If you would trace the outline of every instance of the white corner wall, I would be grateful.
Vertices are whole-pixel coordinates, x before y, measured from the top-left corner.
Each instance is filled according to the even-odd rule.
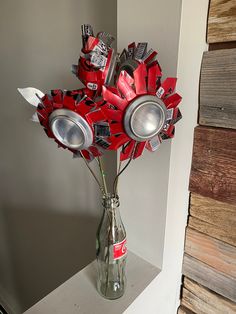
[[[175,137],[171,144],[171,151],[169,165],[168,191],[166,207],[167,211],[165,226],[164,249],[162,271],[131,306],[124,312],[128,314],[175,314],[179,303],[179,299],[181,279],[181,274],[185,229],[187,217],[189,196],[188,188],[192,154],[193,134],[194,128],[197,124],[198,102],[198,88],[202,54],[207,48],[205,38],[208,7],[208,0],[182,0],[180,32],[177,70],[178,84],[177,89],[183,97],[181,105],[181,111],[183,115],[183,119],[178,123]],[[145,210],[149,213],[149,206],[143,207],[142,201],[139,201],[143,194],[143,190],[139,189],[136,193],[140,196],[135,201],[135,209],[137,212]],[[153,220],[148,227],[151,229],[158,229],[163,222],[159,220],[157,216],[153,216]],[[171,15],[175,10],[172,3],[169,14],[165,16],[166,23],[161,26],[162,32],[166,31],[166,25],[171,19]],[[129,186],[131,186],[131,180],[136,181],[133,175],[129,180]],[[155,1],[157,11],[158,3],[164,3],[164,1]],[[148,9],[150,1],[146,0],[145,5]],[[153,173],[152,177],[156,176],[158,181],[158,173]],[[140,247],[145,246],[145,242],[140,242]],[[132,165],[136,170],[138,172],[138,165]],[[156,189],[156,200],[160,194]],[[161,249],[157,246],[153,246],[153,250]],[[156,38],[156,33],[153,31],[153,38]],[[146,169],[143,167],[140,177]],[[125,189],[125,180],[121,189]],[[129,222],[133,219],[135,224],[135,216],[133,216]],[[151,182],[148,177],[146,183]],[[119,16],[118,23],[122,21]],[[156,161],[160,157],[157,154]],[[151,167],[147,163],[145,167]],[[151,190],[154,192],[154,188],[151,186]],[[156,204],[153,198],[153,205]],[[167,49],[166,56],[169,52]],[[125,198],[122,202],[126,202]]]

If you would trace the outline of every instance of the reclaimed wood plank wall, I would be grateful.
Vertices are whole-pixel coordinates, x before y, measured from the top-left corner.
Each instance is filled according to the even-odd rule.
[[[178,314],[231,314],[236,313],[236,0],[210,0],[207,30],[207,41],[210,48],[203,55],[200,79],[199,94],[199,126],[195,127],[193,149],[192,164],[189,187],[190,193],[190,198],[188,224],[186,229],[185,248],[183,263],[183,281],[181,293],[181,304],[178,310]]]

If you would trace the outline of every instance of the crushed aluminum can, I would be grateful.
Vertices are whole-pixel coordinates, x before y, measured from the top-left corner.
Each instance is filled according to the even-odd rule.
[[[90,36],[94,36],[93,33],[93,29],[91,25],[89,24],[85,24],[81,25],[82,34],[82,38],[83,48],[85,48],[85,46],[89,37]]]
[[[125,97],[128,101],[132,100],[136,95],[134,91],[131,86],[130,87],[129,81],[124,74],[124,71],[121,71],[121,73],[118,79],[117,84],[118,89]]]
[[[119,56],[119,61],[121,64],[125,62],[126,61],[128,57],[128,53],[126,49],[125,48]]]
[[[128,47],[128,57],[129,59],[133,59],[134,57],[136,47],[135,42],[133,42],[129,44]]]
[[[109,148],[110,147],[110,143],[107,141],[99,137],[95,137],[95,143],[105,149]]]
[[[97,34],[97,38],[98,38],[109,47],[111,47],[111,45],[115,39],[112,35],[106,32],[100,32]]]
[[[96,53],[101,53],[106,56],[108,55],[108,48],[105,43],[100,40],[99,41],[97,44],[93,49],[93,51],[98,52]]]
[[[107,58],[104,56],[100,54],[96,53],[91,53],[91,58],[90,60],[91,64],[102,71],[104,71],[107,61]]]
[[[171,122],[169,123],[173,124],[176,124],[182,117],[181,110],[180,112],[179,108],[175,108],[173,109],[174,113],[173,111],[173,116]]]
[[[156,151],[159,147],[161,143],[161,139],[160,139],[159,135],[155,137],[150,140],[146,143],[146,147],[149,151],[153,152]]]
[[[96,137],[107,137],[111,136],[110,127],[108,122],[101,122],[94,124],[94,132]]]
[[[166,121],[168,121],[172,120],[174,111],[174,109],[172,108],[167,110]]]
[[[177,79],[178,78],[175,78],[169,77],[165,79],[165,80],[162,84],[157,91],[156,96],[159,98],[164,98],[171,94],[174,90],[176,85]]]
[[[147,64],[150,62],[153,62],[157,55],[157,52],[155,51],[151,48],[148,52],[147,51],[143,57],[142,57],[141,61]]]
[[[147,43],[145,42],[141,43],[138,43],[137,48],[135,50],[134,58],[138,61],[142,60],[143,57],[146,53],[147,47]]]
[[[106,44],[97,38],[95,37],[90,36],[87,41],[85,48],[85,53],[88,52],[93,52],[100,53],[106,56],[108,55],[109,48],[108,48]]]

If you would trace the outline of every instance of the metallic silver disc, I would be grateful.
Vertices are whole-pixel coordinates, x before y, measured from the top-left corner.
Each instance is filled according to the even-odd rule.
[[[124,122],[124,126],[127,133],[132,139],[139,141],[145,141],[150,139],[157,135],[162,129],[165,123],[166,119],[166,114],[167,110],[163,102],[155,96],[148,95],[144,95],[137,98],[130,104],[125,113]]]
[[[57,140],[67,147],[72,149],[79,150],[88,148],[92,144],[93,140],[93,134],[91,128],[85,119],[78,114],[70,110],[66,109],[56,109],[49,117],[49,121],[50,127],[53,133]]]

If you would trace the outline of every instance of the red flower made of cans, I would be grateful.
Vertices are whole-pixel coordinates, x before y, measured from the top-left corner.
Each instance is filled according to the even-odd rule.
[[[104,134],[110,135],[110,130],[108,120],[104,114],[102,109],[85,94],[85,90],[84,89],[72,91],[53,90],[41,98],[37,108],[37,114],[40,122],[49,138],[53,138],[58,143],[59,147],[67,148],[74,153],[75,157],[80,157],[82,155],[89,161],[96,157],[102,155],[103,151],[107,146],[107,144],[104,140]]]
[[[181,114],[177,106],[181,102],[181,97],[178,93],[173,93],[175,89],[177,78],[167,78],[161,84],[161,77],[162,75],[160,67],[156,60],[150,64],[146,64],[143,62],[138,62],[134,71],[132,71],[132,76],[121,68],[119,76],[115,87],[103,86],[103,99],[106,102],[103,109],[104,113],[112,120],[117,132],[113,132],[113,135],[108,140],[111,144],[107,149],[117,149],[122,146],[120,160],[124,160],[130,158],[134,159],[142,155],[145,148],[151,151],[155,151],[159,146],[162,140],[174,137],[175,123],[181,118]]]

